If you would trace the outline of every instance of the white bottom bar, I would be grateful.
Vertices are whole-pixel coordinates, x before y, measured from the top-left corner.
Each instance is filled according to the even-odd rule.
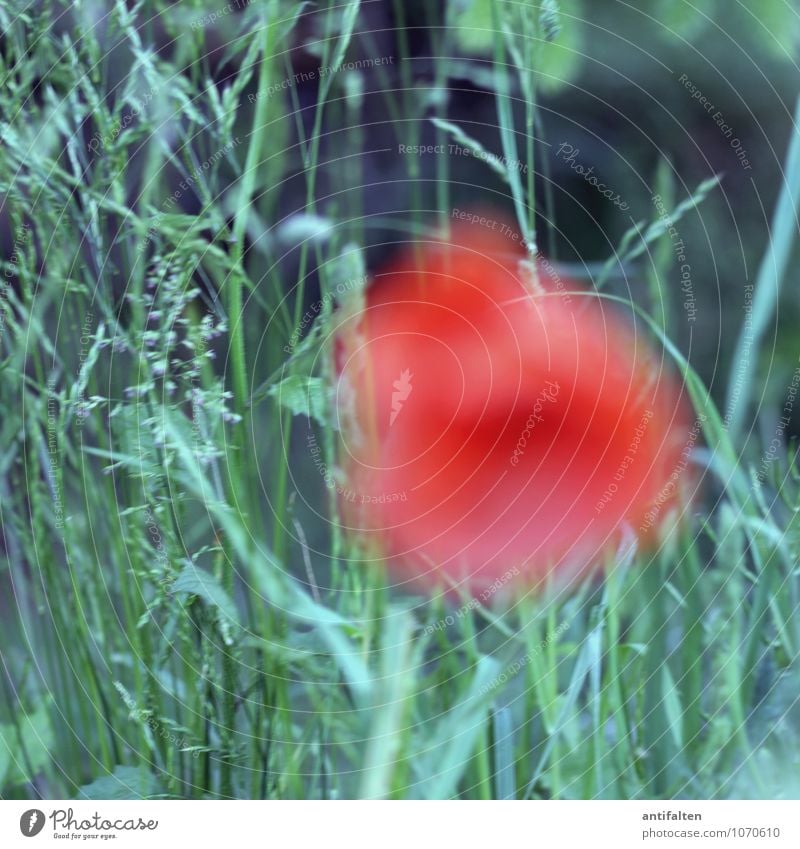
[[[602,801],[572,802],[371,802],[157,801],[1,801],[0,806],[0,847],[81,844],[126,846],[177,847],[327,847],[347,849],[411,849],[435,847],[552,847],[595,849],[641,846],[676,847],[734,846],[739,847],[800,847],[800,802],[736,801],[663,803]]]

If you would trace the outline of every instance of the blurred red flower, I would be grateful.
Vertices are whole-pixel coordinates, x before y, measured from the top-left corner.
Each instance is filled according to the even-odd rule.
[[[519,243],[482,228],[461,228],[446,242],[416,245],[374,279],[359,313],[342,320],[336,336],[337,401],[342,437],[342,466],[348,483],[342,498],[343,514],[351,528],[372,538],[401,578],[462,582],[474,592],[491,585],[511,569],[530,585],[554,570],[571,576],[591,568],[611,546],[618,545],[625,524],[636,532],[652,504],[667,491],[674,500],[681,488],[667,485],[681,458],[690,427],[680,385],[628,323],[599,299],[561,294],[579,288],[558,276],[548,262],[539,268],[540,291],[525,281]]]

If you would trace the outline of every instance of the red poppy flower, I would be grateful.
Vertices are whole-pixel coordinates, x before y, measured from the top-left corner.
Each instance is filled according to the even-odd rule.
[[[362,312],[343,321],[336,339],[337,396],[342,436],[342,466],[348,482],[341,502],[350,527],[373,538],[401,576],[463,582],[475,592],[513,571],[532,584],[554,570],[572,575],[596,564],[605,550],[619,543],[624,525],[637,530],[653,504],[679,489],[668,485],[686,444],[688,419],[679,384],[626,321],[600,300],[562,294],[578,287],[540,269],[541,292],[520,277],[520,245],[483,228],[459,229],[448,243],[434,242],[415,246],[372,281]]]

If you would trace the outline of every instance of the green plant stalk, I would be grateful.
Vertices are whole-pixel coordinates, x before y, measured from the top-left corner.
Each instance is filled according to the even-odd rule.
[[[475,775],[475,779],[471,785],[472,789],[477,789],[479,799],[488,800],[493,799],[492,765],[490,739],[491,715],[488,712],[476,741],[474,754],[472,760]],[[467,662],[470,666],[477,665],[480,658],[480,654],[473,616],[470,611],[463,619],[463,638],[460,642],[467,654]]]
[[[647,752],[647,793],[650,798],[664,798],[668,784],[668,776],[666,768],[672,757],[669,726],[666,717],[662,684],[663,678],[662,671],[668,657],[666,635],[667,621],[670,608],[670,598],[664,587],[667,579],[664,559],[659,557],[659,580],[654,596],[644,595],[642,602],[649,615],[648,638],[643,674],[642,731],[642,744]],[[639,591],[643,591],[642,581],[638,581]]]
[[[748,620],[743,656],[743,672],[740,693],[743,715],[747,716],[753,707],[753,696],[758,663],[763,657],[767,650],[763,647],[769,612],[769,604],[775,589],[775,580],[778,576],[775,565],[777,558],[775,551],[770,552],[766,559],[762,558],[759,548],[760,541],[751,537],[749,548],[756,570],[756,583],[753,601]]]
[[[234,411],[243,418],[233,426],[232,441],[232,455],[229,459],[229,472],[226,482],[228,489],[227,496],[230,504],[237,504],[237,490],[243,489],[247,499],[250,520],[253,524],[260,514],[257,497],[252,493],[254,476],[245,472],[244,456],[247,449],[246,436],[252,413],[248,408],[247,367],[242,292],[242,284],[246,276],[244,261],[245,238],[255,185],[263,155],[270,118],[270,103],[269,90],[273,80],[274,53],[277,42],[277,4],[273,1],[266,6],[264,18],[263,47],[261,52],[256,105],[241,185],[238,208],[233,227],[232,266],[234,270],[226,288],[233,381]],[[231,761],[225,752],[220,767],[220,793],[229,798],[233,797]],[[251,607],[256,607],[260,631],[266,637],[270,632],[270,616],[256,596]],[[235,724],[235,707],[231,698],[224,698],[223,726],[233,732]],[[234,588],[234,570],[226,567],[223,571],[223,587],[231,596]],[[233,685],[227,652],[224,647],[223,665],[226,690]],[[234,551],[226,534],[222,544],[229,564],[234,563]]]
[[[16,744],[26,771],[29,777],[30,792],[35,791],[33,781],[35,774],[30,756],[26,746],[19,717],[18,704],[20,708],[19,697],[15,698],[10,686],[6,667],[4,666],[0,678],[2,682],[5,701],[8,707],[9,718],[16,737]],[[4,738],[3,745],[8,746],[7,742]]]
[[[688,532],[683,531],[681,549],[685,552],[681,560],[681,566],[683,578],[683,594],[686,601],[686,608],[684,612],[685,634],[682,643],[682,654],[687,659],[688,667],[683,675],[684,690],[688,697],[684,699],[686,709],[683,715],[684,731],[684,738],[687,748],[696,749],[702,727],[703,663],[703,623],[706,612],[701,593],[702,570],[696,549]]]
[[[537,15],[524,15],[525,27],[525,40],[528,47],[527,56],[528,67],[519,69],[520,76],[525,75],[526,83],[523,87],[525,94],[526,143],[527,194],[528,222],[529,233],[536,234],[536,211],[534,202],[535,194],[535,154],[537,106],[537,87],[536,70],[539,54],[537,36]]]
[[[269,90],[273,76],[273,52],[277,35],[273,12],[274,2],[266,10],[264,28],[264,44],[259,72],[258,97],[240,190],[238,207],[233,226],[232,264],[236,271],[228,282],[227,291],[227,307],[230,324],[230,342],[233,379],[234,407],[237,413],[244,417],[247,412],[247,367],[245,347],[242,290],[242,281],[246,274],[244,267],[244,243],[248,218],[252,203],[252,197],[264,146],[269,113]],[[244,419],[235,428],[234,460],[231,477],[241,482],[243,465],[241,453],[244,448],[242,436],[244,429]]]
[[[667,240],[661,239],[655,245],[652,254],[652,261],[647,265],[646,274],[651,313],[664,334],[667,333],[669,309],[670,305],[666,298],[668,291],[662,282],[667,279],[669,266],[672,256],[672,246]],[[673,182],[670,178],[671,164],[666,160],[660,160],[656,172],[655,182],[656,193],[662,197],[665,208],[672,209],[675,205],[675,195]]]
[[[446,119],[447,101],[438,95],[445,90],[447,79],[447,59],[450,49],[450,35],[453,31],[446,21],[452,4],[447,3],[445,7],[445,25],[437,29],[433,16],[433,6],[428,6],[430,32],[438,34],[434,38],[434,72],[435,108],[436,116],[441,120]],[[449,153],[445,153],[442,146],[442,152],[436,156],[436,202],[442,236],[446,240],[450,238],[450,180]],[[441,127],[437,127],[436,138],[436,145],[444,145],[447,136]]]
[[[541,164],[545,214],[547,219],[548,259],[554,262],[557,260],[557,249],[555,219],[555,204],[549,159],[546,153],[541,157]],[[542,145],[546,145],[545,131],[538,109],[535,118],[535,129],[537,137]]]
[[[499,69],[501,82],[496,88],[496,104],[503,152],[509,184],[511,188],[516,215],[529,254],[535,257],[536,251],[535,232],[529,226],[529,208],[535,207],[534,197],[525,197],[518,170],[514,164],[519,162],[510,93],[508,82],[505,43],[503,35],[508,27],[504,18],[504,7],[500,4],[491,3],[494,34],[494,68]]]
[[[55,676],[59,686],[54,689],[61,694],[60,699],[69,729],[90,728],[90,719],[80,692],[70,682],[75,680],[65,673],[64,666],[59,660],[51,664],[51,673]],[[26,638],[26,645],[32,657],[58,658],[61,648],[50,627],[46,626],[42,628],[31,628],[32,638]],[[23,446],[23,461],[32,465],[34,472],[28,473],[26,469],[24,490],[28,492],[31,503],[31,547],[35,548],[36,544],[33,535],[38,521],[41,517],[38,487],[27,482],[38,480],[38,469],[35,451],[27,456],[27,449]],[[19,618],[19,611],[32,611],[37,608],[44,609],[48,604],[48,600],[41,596],[33,603],[33,596],[37,596],[35,583],[33,593],[28,594],[28,577],[23,573],[15,577],[16,569],[10,563],[10,574],[18,603],[17,608]],[[40,346],[33,346],[34,370],[41,396],[46,397],[47,390]],[[73,763],[79,763],[83,753],[75,732],[66,735]],[[24,387],[22,393],[23,417],[26,403],[35,411],[41,400],[30,396]],[[22,319],[20,330],[26,324],[31,325],[27,306],[21,309]],[[10,700],[9,710],[19,736],[18,718],[14,705]],[[43,571],[37,570],[42,577],[41,586],[56,586],[45,579]],[[24,294],[32,278],[26,275]],[[61,614],[59,608],[55,611],[54,620]],[[3,485],[0,495],[8,496]],[[27,753],[22,746],[23,754],[27,761]],[[74,782],[69,790],[75,788]],[[44,551],[50,551],[49,545]],[[29,320],[25,322],[26,314]]]
[[[122,600],[127,639],[120,647],[121,652],[131,647],[137,657],[147,664],[152,656],[146,631],[138,628],[138,621],[143,611],[130,594],[130,576],[125,567],[131,556],[125,545],[125,532],[122,516],[116,515],[118,533],[112,533],[114,553],[112,559],[116,566],[117,584]],[[140,664],[133,664],[134,691],[137,704],[144,704],[147,700],[147,692],[151,689],[143,678]],[[98,408],[93,418],[94,426],[93,435],[99,447],[106,447],[110,450],[111,446],[107,441],[107,433]],[[86,500],[87,515],[102,515],[102,510],[90,503],[90,493],[95,493],[84,477],[82,489]],[[104,483],[109,503],[115,503],[117,496],[113,479],[106,476]],[[142,724],[137,721],[136,726],[143,752],[148,748],[147,734]],[[144,318],[141,310],[134,310],[133,317],[134,326],[142,332],[144,328]],[[123,486],[128,496],[128,504],[136,503],[131,487],[126,479]],[[79,541],[69,544],[69,529],[65,527],[65,547],[80,550]],[[97,372],[93,370],[86,390],[91,393],[97,382]],[[81,473],[86,471],[84,455],[80,453],[79,458]],[[105,302],[102,288],[98,285],[98,298]],[[102,618],[98,610],[95,620],[102,625]],[[87,313],[89,305],[82,303],[83,313]],[[80,444],[83,448],[83,428],[80,432]],[[141,293],[142,279],[136,285]],[[93,586],[90,575],[88,586]],[[133,303],[138,304],[140,299],[135,298]],[[111,308],[105,303],[106,312]],[[145,572],[142,564],[141,573]],[[139,551],[133,557],[138,557]]]
[[[592,737],[592,759],[591,766],[587,768],[584,783],[584,798],[602,798],[607,794],[604,764],[607,747],[605,733],[607,718],[606,710],[605,687],[603,686],[601,664],[596,662],[590,669],[587,699],[593,728]],[[597,627],[600,650],[602,654],[605,635],[606,608],[604,604],[600,604],[592,612],[594,617],[590,622],[590,626]]]
[[[728,428],[733,441],[740,436],[748,406],[762,338],[777,308],[782,286],[798,229],[798,208],[800,201],[800,97],[795,106],[785,174],[770,228],[769,243],[758,271],[752,305],[752,328],[748,329],[746,320],[740,332],[732,362],[727,394]],[[746,355],[751,346],[756,353],[753,357]]]
[[[409,59],[410,53],[404,0],[392,0],[392,7],[395,19],[397,40],[400,54],[400,74],[403,91],[404,115],[411,145],[419,144],[421,133],[421,123],[416,119],[415,108],[420,100],[418,90],[414,87]],[[411,205],[414,217],[419,220],[422,208],[422,199],[420,179],[420,157],[412,156],[407,158],[408,166],[408,175],[411,186]]]
[[[235,647],[226,645],[220,629],[217,633],[220,644],[222,671],[222,692],[221,696],[223,704],[220,735],[222,754],[220,768],[220,794],[225,798],[234,798],[232,767],[233,751],[236,733],[236,693],[238,689],[236,671],[237,663],[233,653]],[[215,570],[219,578],[224,579],[225,573],[231,571],[224,556],[221,552],[216,559]]]
[[[319,163],[319,153],[324,110],[333,79],[333,74],[325,74],[321,80],[314,116],[314,123],[305,157],[306,193],[306,211],[310,214],[316,213],[316,180]],[[273,549],[277,557],[282,559],[286,552],[285,530],[288,522],[286,511],[288,478],[288,462],[279,463],[276,486],[276,504],[273,537]],[[336,66],[341,63],[348,48],[360,6],[360,0],[350,0],[345,11],[342,33],[337,41],[335,50],[331,53],[330,39],[325,41],[323,51],[323,62]],[[301,322],[308,263],[309,242],[306,238],[301,246],[295,301],[294,326],[298,327]],[[291,446],[291,412],[283,411],[281,415],[281,434],[287,457]],[[334,5],[328,11],[329,19],[338,12],[338,7]],[[287,375],[291,375],[291,366]]]
[[[99,707],[102,703],[96,671],[87,648],[93,644],[89,636],[85,615],[80,609],[72,622],[67,622],[60,605],[53,605],[48,597],[44,601],[56,624],[56,633],[69,633],[76,625],[80,638],[76,644],[85,654],[86,685],[91,693],[91,703],[95,707],[94,716],[101,761],[110,772],[113,768],[114,761],[106,732],[111,727],[108,722],[104,725],[104,718]],[[50,540],[36,540],[37,535],[48,525],[38,494],[38,490],[35,486],[31,488],[31,504],[33,543],[37,561],[42,567],[41,571],[45,587],[61,587],[60,578],[63,570],[55,566],[54,547]],[[26,480],[31,481],[40,480],[44,470],[40,468],[37,451],[29,446],[39,439],[38,423],[31,423],[32,433],[28,433],[24,450],[26,462],[31,465]],[[80,598],[80,590],[65,542],[62,537],[73,600],[77,603]],[[35,360],[39,382],[46,400],[49,393],[38,349],[36,349]],[[55,484],[64,498],[63,475],[54,469]],[[70,671],[78,678],[73,662],[68,660]],[[84,713],[86,732],[92,719]],[[64,456],[62,444],[57,442],[60,458]],[[59,648],[66,656],[66,648],[59,638]],[[80,690],[75,695],[82,702]],[[52,533],[58,536],[58,530],[54,527]]]
[[[629,763],[631,759],[631,736],[625,708],[624,683],[619,663],[619,650],[621,631],[621,625],[618,607],[620,576],[612,570],[604,579],[604,631],[606,668],[602,692],[603,707],[601,713],[601,728],[605,729],[608,722],[612,722],[615,732],[615,744],[603,757],[607,758],[615,768],[618,763]],[[622,792],[620,788],[621,770],[617,768],[604,784],[605,789],[604,798],[622,798]]]

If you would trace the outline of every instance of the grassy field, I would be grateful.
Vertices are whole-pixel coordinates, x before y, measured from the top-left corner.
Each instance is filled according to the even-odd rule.
[[[474,4],[474,20],[459,20],[461,4],[255,2],[127,3],[0,4],[0,229],[3,247],[0,327],[0,794],[4,798],[794,798],[800,798],[800,474],[793,435],[799,368],[792,262],[800,194],[800,134],[774,137],[762,231],[747,230],[750,276],[724,295],[724,357],[696,356],[715,335],[712,277],[694,277],[699,322],[692,332],[670,227],[677,227],[690,247],[710,238],[712,254],[730,253],[733,229],[716,227],[729,175],[676,172],[669,157],[653,154],[639,203],[622,172],[606,182],[636,207],[597,237],[583,271],[601,297],[616,298],[682,376],[699,422],[690,464],[703,482],[689,517],[646,555],[627,537],[601,579],[475,600],[400,588],[339,520],[335,485],[339,443],[329,410],[331,375],[327,328],[344,292],[361,293],[369,273],[397,244],[428,236],[469,203],[502,206],[546,256],[581,257],[583,244],[558,242],[569,214],[555,180],[557,136],[543,142],[556,88],[567,86],[581,12],[567,2]],[[492,97],[491,140],[448,108],[467,74]],[[398,146],[458,144],[468,155],[399,156]],[[392,147],[392,171],[374,151]],[[671,21],[675,40],[694,37]]]

